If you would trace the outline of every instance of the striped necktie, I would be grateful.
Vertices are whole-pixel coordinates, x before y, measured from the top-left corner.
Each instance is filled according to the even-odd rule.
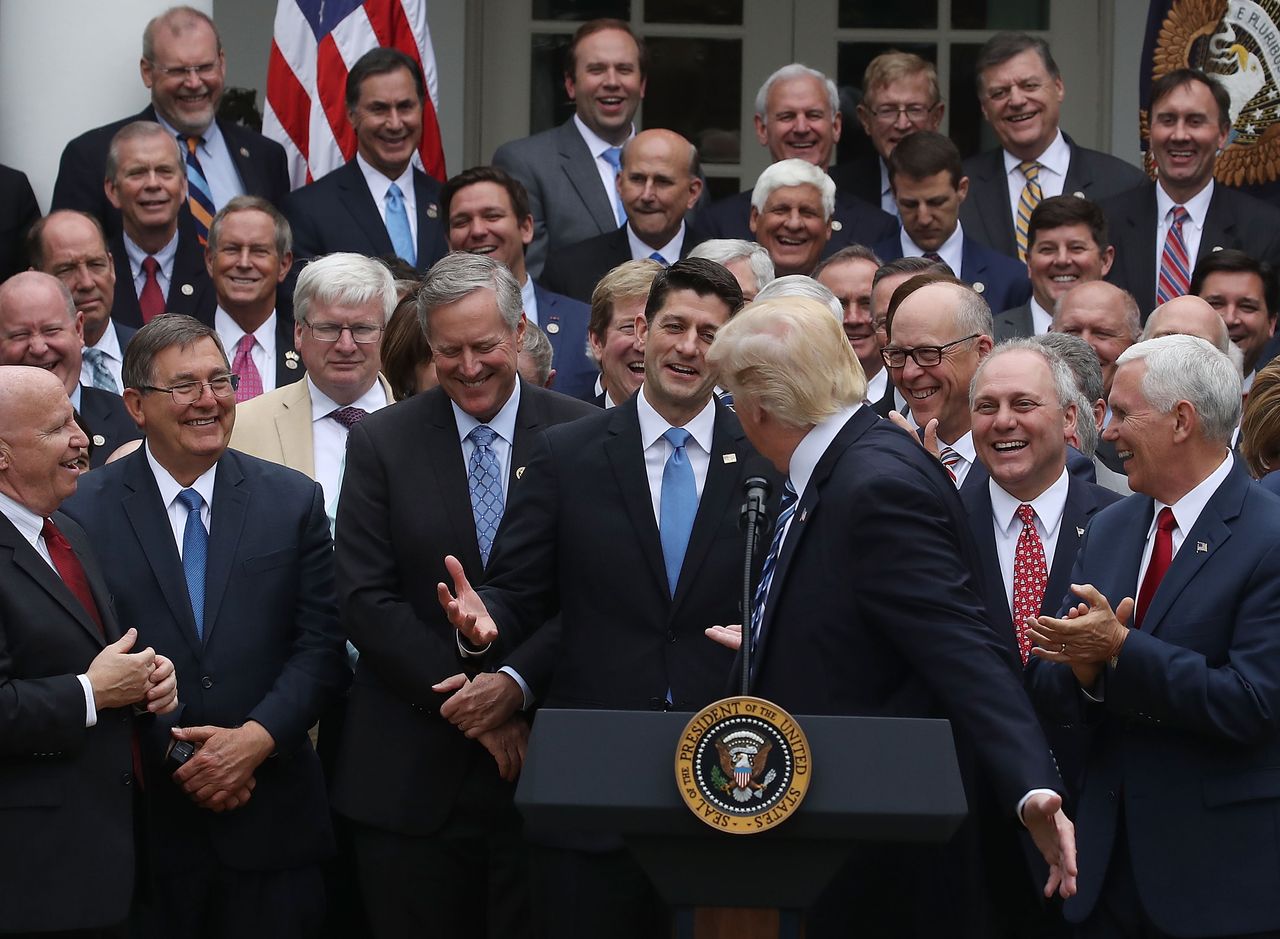
[[[939,458],[943,466],[946,470],[952,482],[958,484],[958,476],[956,469],[962,459],[961,455],[949,446],[943,446],[939,454]]]
[[[1183,224],[1189,220],[1189,214],[1184,206],[1176,205],[1171,210],[1172,217],[1163,248],[1158,275],[1156,295],[1156,304],[1162,304],[1172,299],[1186,295],[1189,289],[1190,279],[1190,268],[1188,251],[1183,234]]]
[[[1019,260],[1025,262],[1028,243],[1028,230],[1031,214],[1043,199],[1043,193],[1038,178],[1042,165],[1035,161],[1023,161],[1018,168],[1025,178],[1026,182],[1019,198],[1016,225],[1016,238]]]
[[[798,496],[788,479],[780,503],[780,507],[769,552],[762,566],[760,579],[755,593],[750,624],[753,656],[759,640],[769,593],[778,558],[790,523],[798,503]]]
[[[179,135],[178,139],[185,145],[188,188],[188,201],[200,245],[207,245],[209,228],[216,213],[211,190],[198,157],[197,148],[203,139],[197,136]]]

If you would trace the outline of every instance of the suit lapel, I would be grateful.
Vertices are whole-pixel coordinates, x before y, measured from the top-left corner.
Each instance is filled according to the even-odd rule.
[[[562,360],[561,349],[562,336],[558,306],[558,302],[555,295],[541,287],[535,281],[533,285],[540,328],[546,335],[553,350],[553,362]]]
[[[248,138],[240,134],[235,125],[222,120],[217,120],[218,128],[222,134],[224,143],[238,174],[246,193],[259,193],[265,190],[265,182],[260,173]]]
[[[103,638],[90,616],[52,567],[46,562],[8,519],[0,513],[0,547],[10,548],[14,565],[23,571],[66,610],[99,647],[104,645]],[[109,609],[103,598],[90,578],[92,591],[101,611]],[[108,621],[108,614],[103,612],[104,627]]]
[[[970,284],[980,281],[986,269],[986,264],[979,256],[976,247],[976,243],[968,237],[962,238],[961,279]]]
[[[1127,219],[1129,230],[1125,239],[1128,243],[1117,245],[1117,259],[1123,252],[1131,257],[1127,264],[1132,274],[1131,282],[1140,286],[1140,292],[1137,297],[1141,305],[1145,300],[1147,312],[1153,308],[1157,275],[1155,255],[1157,232],[1157,210],[1155,182],[1145,188],[1135,215]]]
[[[1003,151],[998,148],[983,157],[977,177],[981,180],[980,192],[971,193],[969,201],[973,203],[984,229],[989,235],[990,246],[996,251],[1016,258],[1016,243],[1008,182],[1004,168]]]
[[[978,553],[983,591],[986,602],[988,621],[993,629],[1002,639],[1006,648],[1016,648],[1011,611],[1005,600],[1006,589],[995,538],[995,524],[989,486],[981,486],[962,493],[962,498],[971,522],[970,526]]]
[[[196,293],[202,290],[208,281],[203,254],[191,222],[179,219],[179,236],[166,303],[166,310],[177,308],[189,309],[194,313],[198,308],[195,298]]]
[[[1067,172],[1064,178],[1062,194],[1067,195],[1080,195],[1087,199],[1092,198],[1090,191],[1093,181],[1091,177],[1086,173],[1085,167],[1077,146],[1069,136],[1064,133],[1064,139],[1069,149],[1069,162]]]
[[[1041,615],[1056,616],[1061,609],[1069,588],[1071,575],[1084,531],[1090,518],[1100,507],[1085,483],[1075,477],[1068,475],[1068,493],[1055,545],[1054,562],[1048,576],[1045,594],[1041,606]]]
[[[602,234],[618,227],[611,191],[607,192],[600,186],[600,177],[596,169],[595,160],[571,118],[559,128],[559,151],[564,162],[561,167],[569,184],[582,200]]]
[[[439,230],[439,217],[440,207],[438,201],[428,189],[427,178],[425,174],[415,168],[413,174],[417,223],[417,237],[416,258],[420,269],[424,259],[432,256],[435,248],[433,235]]]
[[[214,494],[210,522],[206,573],[204,627],[204,640],[207,645],[217,624],[219,610],[227,585],[232,579],[242,532],[248,513],[250,497],[237,456],[232,452],[226,452],[219,461],[215,476]]]
[[[296,382],[303,376],[302,364],[294,346],[294,324],[290,315],[282,311],[278,302],[275,314],[276,320],[276,384],[277,388]],[[278,291],[278,295],[284,291]]]
[[[338,185],[340,198],[347,211],[375,249],[374,254],[393,254],[394,250],[378,209],[357,162],[353,159],[339,169]]]
[[[518,379],[521,383],[521,395],[516,417],[516,432],[512,447],[508,483],[508,494],[518,480],[532,453],[537,433],[546,425],[540,399],[534,394],[529,393],[531,386],[522,379]]]
[[[627,402],[613,409],[607,431],[609,435],[603,446],[614,473],[616,485],[636,535],[636,542],[648,565],[656,594],[664,598],[670,594],[658,527],[655,519],[640,433],[636,399],[634,394]]]
[[[419,461],[430,466],[436,478],[436,492],[454,534],[447,543],[457,546],[458,556],[469,576],[479,577],[483,569],[480,556],[467,478],[456,423],[449,398],[438,388],[430,392],[429,435],[418,444],[426,451],[419,459],[410,458],[406,465],[418,465]],[[512,465],[516,463],[516,452],[513,446]]]
[[[683,562],[672,609],[676,611],[695,583],[698,571],[710,548],[729,508],[740,472],[743,454],[739,452],[743,444],[744,436],[740,426],[728,415],[728,410],[716,400],[715,419],[709,467]],[[726,463],[726,458],[732,454],[733,460]]]
[[[311,414],[310,387],[305,381],[299,381],[288,387],[288,392],[282,396],[280,403],[283,410],[275,416],[275,425],[279,438],[284,465],[295,468],[311,478],[315,479],[314,462],[313,423]]]
[[[1219,248],[1230,247],[1236,244],[1237,239],[1235,235],[1236,222],[1223,196],[1223,191],[1219,184],[1215,184],[1214,191],[1207,210],[1198,250],[1197,261]]]
[[[112,318],[116,321],[132,327],[139,327],[143,325],[139,301],[122,234],[112,239],[110,248],[112,252],[116,278],[116,287],[113,295]]]

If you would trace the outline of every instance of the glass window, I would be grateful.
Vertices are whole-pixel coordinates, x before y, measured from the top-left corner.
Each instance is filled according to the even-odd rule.
[[[952,0],[951,11],[951,26],[956,29],[1012,30],[1047,30],[1049,26],[1049,0]]]
[[[608,17],[629,20],[631,13],[631,0],[532,0],[532,17],[536,20],[552,20],[585,21],[597,18]]]
[[[838,44],[836,81],[840,94],[842,121],[842,132],[835,163],[855,161],[874,152],[870,140],[862,129],[855,109],[863,97],[863,79],[866,68],[874,57],[891,49],[916,54],[929,61],[937,63],[937,48],[934,44],[905,42],[881,43],[842,42]]]
[[[645,37],[650,57],[646,96],[642,107],[643,127],[671,128],[695,144],[704,163],[737,163],[740,157],[741,141],[739,128],[742,72],[742,45],[741,40],[673,37]]]
[[[879,3],[866,0],[839,0],[838,13],[838,27],[842,29],[857,28],[932,29],[938,26],[938,0],[896,0],[892,3]]]
[[[572,35],[540,33],[531,35],[530,133],[536,133],[558,125],[571,117],[574,112],[574,104],[569,100],[564,84],[564,68],[565,58]]]
[[[701,0],[695,4],[685,0],[644,0],[644,20],[651,23],[668,23],[714,25],[738,25],[743,23],[743,0]]]
[[[975,86],[976,63],[981,44],[957,44],[951,46],[950,86],[951,94],[947,104],[949,119],[950,135],[964,157],[998,146],[999,142],[994,133],[982,114]]]

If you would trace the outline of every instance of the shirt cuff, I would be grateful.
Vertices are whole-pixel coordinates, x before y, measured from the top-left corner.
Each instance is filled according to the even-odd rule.
[[[460,655],[463,659],[467,659],[482,658],[487,654],[493,643],[489,643],[481,647],[477,647],[464,637],[460,631],[455,631],[456,644]]]
[[[502,666],[498,671],[509,676],[514,680],[521,690],[523,696],[522,711],[526,711],[532,706],[533,700],[533,695],[531,689],[522,677],[511,666]]]
[[[76,676],[82,687],[84,695],[86,711],[85,712],[85,728],[91,728],[97,725],[97,711],[92,686],[86,674],[82,674]]]
[[[1043,793],[1053,795],[1058,795],[1057,791],[1050,789],[1039,788],[1033,789],[1026,793],[1019,801],[1016,808],[1017,817],[1026,828],[1026,823],[1023,817],[1023,811],[1027,802],[1032,796]]]

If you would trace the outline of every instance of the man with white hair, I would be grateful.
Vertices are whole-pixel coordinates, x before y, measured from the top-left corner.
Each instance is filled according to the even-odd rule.
[[[1280,611],[1280,502],[1255,485],[1227,448],[1241,411],[1240,374],[1225,356],[1198,337],[1178,335],[1138,343],[1120,356],[1110,398],[1113,416],[1104,433],[1123,457],[1134,495],[1098,514],[1085,532],[1071,578],[1076,599],[1065,605],[1063,618],[1039,617],[1030,630],[1038,645],[1028,679],[1038,705],[1064,720],[1087,721],[1094,726],[1077,813],[1081,847],[1079,892],[1063,909],[1082,936],[1275,936],[1280,928],[1280,894],[1270,888],[1280,855],[1271,778],[1280,759],[1280,632],[1275,627]]]
[[[776,70],[761,86],[755,101],[755,128],[760,145],[766,147],[774,162],[792,159],[804,160],[825,175],[829,169],[841,131],[839,93],[834,83],[821,72],[793,62]],[[835,197],[832,210],[832,252],[850,244],[873,244],[897,231],[894,216],[842,189]],[[749,223],[753,192],[748,190],[720,200],[702,212],[700,224],[712,237],[750,239],[753,230]]]
[[[775,276],[773,263],[767,251],[756,242],[735,238],[717,238],[704,241],[689,252],[688,257],[713,261],[725,266],[740,284],[745,302],[751,302],[756,296]]]
[[[776,278],[757,295],[757,300],[765,300],[786,297],[804,297],[818,302],[829,308],[836,317],[843,318],[843,310],[840,301],[829,288],[812,277],[800,274],[792,274]]]
[[[829,245],[834,225],[832,218],[836,187],[829,176],[802,159],[787,159],[773,164],[761,173],[752,192],[749,225],[752,235],[768,251],[777,276],[792,274],[812,274]]]

